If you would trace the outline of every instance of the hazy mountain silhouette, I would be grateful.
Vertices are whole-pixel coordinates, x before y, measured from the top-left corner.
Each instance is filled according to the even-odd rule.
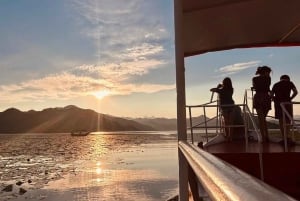
[[[82,109],[72,105],[61,108],[51,108],[45,109],[41,111],[37,111],[31,110],[27,112],[23,112],[17,109],[13,108],[8,109],[0,113],[0,133],[23,133],[27,132],[38,133],[36,132],[44,133],[48,133],[69,132],[77,130],[98,131],[151,131],[155,130],[153,127],[136,122],[135,121],[103,114],[101,114],[89,109]]]
[[[177,128],[177,120],[173,118],[174,119],[160,118],[137,118],[132,120],[142,124],[155,128],[156,130],[165,131],[176,130]]]
[[[175,118],[169,118],[171,119],[165,118],[137,118],[132,120],[154,128],[157,130],[165,131],[170,130],[176,130],[177,128],[177,119]],[[193,125],[197,124],[201,122],[204,122],[204,115],[201,115],[197,117],[193,117],[192,120]],[[208,125],[213,125],[215,121],[208,121]],[[189,128],[189,119],[187,119],[187,124]],[[206,119],[209,120],[209,118]]]

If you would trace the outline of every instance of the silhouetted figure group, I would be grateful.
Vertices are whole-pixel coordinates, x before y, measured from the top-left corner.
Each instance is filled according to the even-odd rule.
[[[289,131],[290,119],[287,115],[283,116],[281,104],[284,104],[285,111],[293,118],[293,110],[292,99],[294,99],[298,93],[297,89],[293,82],[291,81],[289,75],[283,75],[280,77],[280,81],[274,84],[271,91],[270,89],[271,83],[271,79],[270,74],[272,70],[267,66],[262,66],[257,68],[255,75],[252,79],[252,90],[256,92],[253,97],[253,107],[257,112],[259,127],[263,142],[269,142],[269,137],[268,128],[266,118],[268,113],[271,109],[271,102],[274,101],[275,114],[275,118],[279,120],[280,130],[283,139],[285,130],[288,135]],[[215,88],[210,89],[210,91],[215,92],[219,94],[219,99],[220,109],[224,120],[225,128],[225,136],[232,136],[232,131],[230,131],[230,125],[233,125],[243,123],[243,119],[241,113],[240,107],[234,105],[233,94],[233,89],[231,79],[227,76],[223,81],[223,83],[219,85]],[[241,122],[234,122],[232,118],[239,116]]]

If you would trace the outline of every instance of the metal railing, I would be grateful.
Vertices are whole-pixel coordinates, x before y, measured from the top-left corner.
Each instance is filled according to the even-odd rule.
[[[194,145],[194,131],[198,129],[204,130],[206,139],[208,142],[208,129],[215,129],[215,133],[221,133],[226,126],[221,123],[221,111],[219,111],[219,107],[218,100],[213,101],[213,93],[210,102],[201,105],[187,106],[190,118],[189,127],[191,131],[191,144],[186,141],[178,141],[179,154],[183,161],[179,164],[181,168],[187,169],[187,178],[194,201],[213,200],[243,200],[258,201],[262,200],[287,201],[296,200],[291,197],[267,184],[262,181],[264,181],[262,157],[261,149],[259,149],[259,157],[261,180],[258,179],[248,174],[207,152]],[[247,91],[245,91],[244,102],[243,104],[237,104],[237,106],[242,107],[243,114],[244,126],[247,131],[252,129],[256,133],[258,143],[262,142],[262,138],[255,122],[253,106],[251,111],[248,106],[247,95]],[[204,116],[204,121],[197,124],[193,125],[193,116],[192,109],[202,107]],[[283,112],[290,121],[291,127],[296,128],[300,130],[300,126],[289,114],[284,106],[286,104],[300,104],[300,102],[294,102],[290,103],[283,103],[281,105]],[[216,108],[216,116],[212,118],[208,119],[206,115],[206,108]],[[216,124],[208,127],[208,122],[216,119]],[[245,132],[246,147],[248,144],[248,132]],[[287,136],[285,130],[285,141]],[[234,125],[226,125],[230,127]]]
[[[281,102],[280,105],[282,110],[283,120],[283,128],[284,130],[283,134],[284,146],[285,151],[288,151],[287,145],[288,133],[289,133],[287,129],[287,128],[292,129],[292,138],[294,142],[295,140],[295,139],[294,132],[296,128],[299,133],[300,131],[300,123],[297,123],[298,121],[294,119],[286,108],[286,106],[291,105],[292,108],[294,104],[295,105],[299,105],[300,103],[300,102]],[[289,122],[291,123],[286,123]],[[289,119],[286,119],[287,118]]]
[[[219,135],[217,134],[221,133],[225,134],[225,128],[229,129],[234,128],[243,127],[245,131],[245,136],[246,146],[248,143],[248,133],[250,126],[257,136],[258,142],[262,142],[262,138],[255,121],[253,115],[245,101],[243,104],[234,104],[222,105],[222,107],[242,107],[243,120],[243,124],[235,124],[225,125],[221,120],[222,114],[220,110],[219,100],[213,100],[214,94],[212,92],[211,101],[204,104],[198,105],[187,105],[186,108],[188,108],[189,116],[189,127],[186,129],[190,130],[191,138],[191,142],[194,143],[194,135],[196,130],[200,131],[199,135],[204,135],[207,143],[212,136],[210,134]],[[193,124],[194,119],[192,110],[196,108],[202,108],[204,121],[202,121],[199,123]],[[207,108],[216,108],[216,115],[210,118],[207,117]],[[208,125],[210,121],[215,121],[215,125]],[[213,132],[209,133],[209,130],[213,130]]]
[[[188,165],[188,180],[194,201],[201,201],[204,197],[208,197],[212,200],[228,200],[232,201],[236,200],[259,201],[271,200],[274,201],[288,201],[296,200],[258,179],[250,175],[206,152],[192,144],[183,141],[179,141],[179,149],[187,161]],[[205,192],[203,194],[202,188]]]

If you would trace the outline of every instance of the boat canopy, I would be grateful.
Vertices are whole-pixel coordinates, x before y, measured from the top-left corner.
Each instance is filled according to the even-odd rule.
[[[300,0],[210,0],[178,0],[177,3],[178,8],[175,11],[175,19],[178,14],[182,20],[181,28],[182,32],[182,43],[184,56],[186,57],[213,51],[224,50],[236,48],[262,47],[279,46],[300,46]]]

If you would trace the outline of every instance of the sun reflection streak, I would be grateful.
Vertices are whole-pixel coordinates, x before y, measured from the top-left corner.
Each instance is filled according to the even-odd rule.
[[[96,174],[99,175],[103,172],[102,168],[98,167],[97,169],[96,167]]]

